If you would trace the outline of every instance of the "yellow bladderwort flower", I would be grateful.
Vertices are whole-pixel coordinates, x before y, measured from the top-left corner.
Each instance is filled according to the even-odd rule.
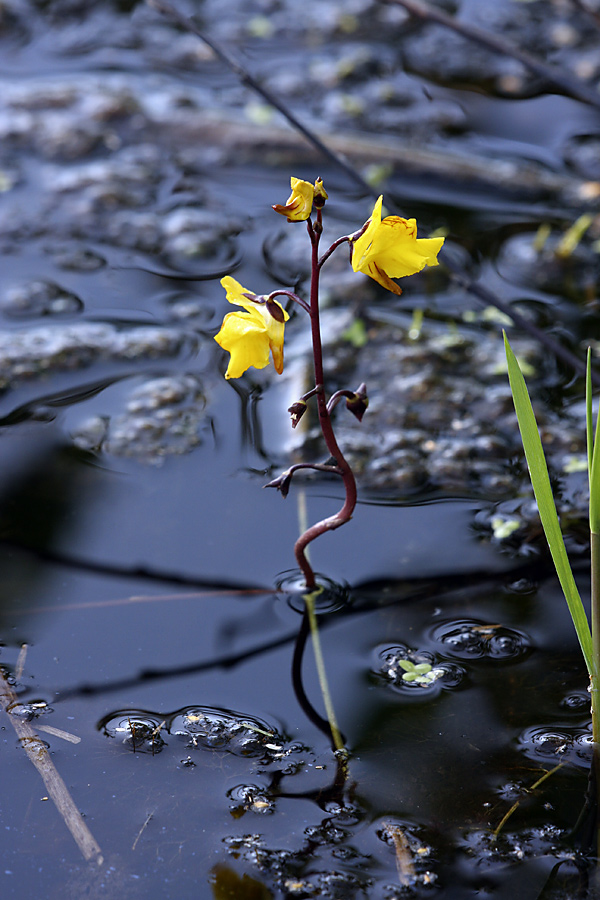
[[[391,279],[408,276],[419,272],[426,266],[438,266],[437,256],[444,242],[444,238],[418,239],[416,220],[393,216],[381,220],[381,213],[383,197],[381,195],[375,205],[369,224],[362,236],[352,242],[352,267],[355,272],[363,272],[392,292],[399,295],[403,290]]]
[[[269,364],[269,351],[271,351],[275,369],[280,375],[283,370],[283,347],[285,322],[289,319],[289,315],[276,300],[258,296],[248,291],[232,277],[228,276],[221,279],[221,284],[226,291],[228,302],[244,307],[245,312],[239,311],[226,314],[220,330],[215,339],[220,346],[232,355],[225,375],[226,379],[241,377],[249,367],[264,368]]]
[[[313,201],[321,209],[327,197],[321,178],[317,179],[314,185],[302,180],[292,177],[290,181],[292,192],[285,205],[272,205],[275,211],[287,217],[288,222],[305,221],[311,216]]]

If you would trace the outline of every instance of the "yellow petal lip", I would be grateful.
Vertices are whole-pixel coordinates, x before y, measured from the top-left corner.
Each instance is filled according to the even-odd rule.
[[[281,205],[273,205],[273,209],[277,212],[287,217],[288,222],[303,221],[307,220],[311,215],[315,189],[313,185],[303,180],[291,177],[290,182],[292,192],[285,206]]]
[[[276,370],[280,375],[283,370],[283,347],[285,322],[289,319],[289,315],[275,299],[267,300],[247,290],[231,276],[227,276],[220,280],[229,302],[243,307],[244,311],[237,311],[226,314],[219,332],[215,337],[216,342],[224,349],[230,353],[230,359],[225,375],[226,379],[241,377],[248,368],[265,368],[269,362],[269,353],[271,353]]]
[[[376,202],[365,232],[352,243],[352,267],[355,272],[363,272],[396,294],[401,293],[401,289],[390,280],[394,278],[406,277],[420,271],[426,266],[438,266],[437,256],[444,242],[444,238],[417,239],[417,225],[415,219],[407,219],[397,216],[392,216],[381,219],[383,198],[381,195]]]

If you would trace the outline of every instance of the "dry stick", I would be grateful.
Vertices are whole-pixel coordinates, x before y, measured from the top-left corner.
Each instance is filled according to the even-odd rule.
[[[429,22],[434,22],[443,26],[502,55],[512,57],[570,97],[600,109],[600,94],[583,81],[547,64],[509,42],[485,30],[458,20],[439,9],[430,6],[417,0],[378,0],[385,5],[401,5],[412,15]]]
[[[530,788],[526,789],[527,793],[531,793],[540,786],[540,785],[564,766],[564,762],[562,761],[550,770],[545,772]],[[520,805],[520,800],[517,800],[503,817],[497,827],[493,830],[492,834],[494,838],[498,837],[500,832],[508,820]]]
[[[350,179],[367,194],[376,198],[379,194],[343,157],[333,151],[312,131],[306,126],[267,88],[262,85],[231,55],[210,38],[189,19],[183,16],[165,0],[147,0],[148,5],[177,22],[181,27],[197,36],[237,75],[241,82],[259,95],[282,114],[288,122],[331,162],[346,173]],[[600,108],[600,97],[582,82],[562,76],[560,72],[488,33],[476,28],[459,23],[437,10],[433,10],[410,0],[381,0],[381,2],[399,2],[416,15],[447,26],[502,53],[516,57],[525,65],[561,87],[563,91],[577,99]],[[585,363],[563,346],[505,303],[491,291],[471,279],[461,267],[448,260],[443,261],[454,280],[480,301],[492,305],[511,318],[515,326],[530,334],[553,354],[580,375],[585,375]],[[600,386],[600,376],[592,371],[593,385]],[[391,201],[387,203],[393,212],[399,213],[397,205]]]
[[[279,111],[295,129],[300,133],[328,159],[335,165],[343,169],[350,178],[365,191],[372,194],[373,190],[360,174],[341,157],[333,151],[296,117],[272,92],[253,77],[237,60],[196,25],[192,19],[184,17],[177,9],[164,0],[147,0],[148,5],[163,14],[171,18],[186,30],[194,34],[208,46],[237,76],[242,83],[261,96],[270,105]]]
[[[68,790],[52,761],[45,744],[34,731],[26,720],[9,714],[11,707],[20,702],[7,681],[4,672],[0,668],[0,703],[12,725],[26,754],[41,776],[45,787],[86,861],[95,860],[100,866],[103,861],[101,849],[85,823]]]

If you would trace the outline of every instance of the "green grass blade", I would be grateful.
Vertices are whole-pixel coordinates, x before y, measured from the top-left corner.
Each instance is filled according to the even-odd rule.
[[[593,455],[593,423],[592,400],[591,358],[591,348],[588,346],[586,366],[586,433],[587,447],[588,473],[591,489],[591,478]]]
[[[504,338],[510,384],[522,440],[531,480],[542,524],[556,570],[581,647],[589,675],[593,672],[592,642],[590,628],[568,559],[553,496],[546,462],[538,429],[525,381],[505,333]]]
[[[595,439],[593,429],[592,394],[591,365],[591,349],[588,348],[586,376],[586,426],[589,480],[590,497],[589,506],[590,531],[595,534],[600,534],[600,452],[597,452],[598,445],[600,417],[597,418]]]

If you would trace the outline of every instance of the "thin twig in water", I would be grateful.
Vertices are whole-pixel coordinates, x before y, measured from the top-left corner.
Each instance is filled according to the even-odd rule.
[[[213,50],[216,56],[220,59],[235,73],[242,83],[261,96],[267,103],[275,108],[287,119],[297,132],[301,134],[311,143],[332,163],[345,171],[348,176],[364,191],[371,193],[372,189],[359,173],[340,156],[333,151],[302,123],[278,97],[254,78],[249,71],[240,64],[234,56],[230,54],[218,43],[211,38],[195,24],[193,20],[186,18],[174,7],[164,0],[147,0],[149,6],[172,19],[186,30],[194,34]]]
[[[531,793],[536,789],[547,779],[558,771],[565,763],[561,761],[552,769],[544,772],[544,774],[529,788],[525,789],[527,793]],[[494,838],[498,837],[500,832],[508,820],[520,805],[520,800],[517,800],[502,818],[497,827],[493,830],[492,834]]]
[[[38,730],[51,735],[57,737],[74,744],[77,744],[81,742],[81,738],[78,736],[53,726],[39,725]]]
[[[591,19],[596,25],[600,27],[600,14],[598,11],[594,10],[587,6],[588,5],[582,1],[584,0],[571,0],[572,4],[578,9],[591,18]]]
[[[20,682],[22,679],[26,658],[27,654],[28,646],[25,642],[21,647],[17,660],[15,667],[15,678],[16,682]]]
[[[141,836],[144,831],[153,817],[154,810],[147,815],[146,819],[136,837],[134,842],[132,846],[132,851],[135,850]]]
[[[471,25],[445,13],[441,9],[432,7],[418,0],[378,0],[385,5],[401,5],[411,14],[425,21],[442,25],[467,38],[497,53],[514,58],[531,71],[565,94],[575,99],[600,109],[600,96],[596,90],[581,80],[546,63],[502,38],[476,26]]]
[[[45,787],[83,856],[88,861],[92,860],[101,865],[103,861],[101,849],[85,823],[64,782],[51,759],[46,746],[26,720],[10,714],[10,708],[19,702],[16,695],[7,681],[4,673],[0,668],[0,703],[13,727],[26,754],[39,773],[44,783]]]

